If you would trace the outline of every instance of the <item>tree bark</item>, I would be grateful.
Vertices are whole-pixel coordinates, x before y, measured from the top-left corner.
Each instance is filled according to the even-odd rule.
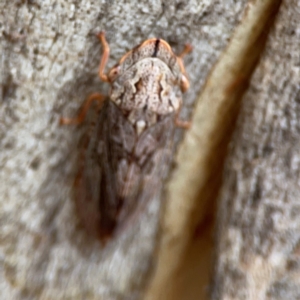
[[[215,251],[211,238],[214,218],[222,230],[226,230],[225,224],[220,224],[222,217],[228,208],[222,205],[224,200],[220,199],[219,204],[222,210],[217,217],[215,213],[217,204],[216,200],[221,187],[221,176],[228,143],[238,114],[241,101],[249,83],[253,71],[256,65],[281,2],[269,0],[249,4],[227,47],[214,67],[208,77],[195,108],[192,127],[186,134],[176,157],[177,166],[173,172],[170,183],[167,187],[167,206],[164,221],[164,233],[158,255],[158,266],[149,293],[149,299],[196,299],[200,297],[206,299],[211,270],[212,255]],[[227,295],[217,294],[218,286],[213,284],[212,289],[215,299],[226,299]],[[225,250],[216,253],[216,259],[223,257]],[[235,286],[234,290],[237,294],[242,287]],[[213,281],[220,275],[215,272]],[[218,236],[217,245],[222,237]],[[235,251],[233,246],[229,251]],[[228,274],[224,272],[225,279]],[[229,286],[233,285],[230,281]]]
[[[0,166],[0,201],[1,299],[170,299],[205,299],[213,261],[210,255],[214,248],[211,238],[215,207],[208,204],[216,200],[219,190],[217,222],[217,234],[211,299],[253,299],[254,295],[266,295],[271,299],[297,299],[297,287],[298,261],[297,250],[299,226],[297,222],[298,154],[299,51],[299,0],[285,1],[248,90],[246,85],[263,47],[251,54],[244,52],[244,58],[235,62],[240,68],[250,55],[246,75],[228,67],[228,83],[223,104],[231,103],[226,111],[226,123],[221,121],[223,115],[216,112],[214,103],[220,100],[204,96],[208,88],[222,82],[222,78],[213,77],[214,71],[224,62],[222,77],[226,79],[226,62],[234,60],[237,52],[227,53],[239,29],[249,22],[249,11],[266,9],[261,1],[237,1],[98,1],[13,1],[5,0],[0,3],[1,53]],[[111,48],[109,67],[113,66],[124,53],[147,38],[158,37],[165,39],[178,54],[187,42],[193,45],[194,51],[184,59],[192,87],[185,96],[182,118],[193,116],[192,129],[186,133],[175,160],[176,166],[161,198],[153,200],[136,225],[104,248],[81,228],[73,207],[72,186],[76,170],[77,147],[83,128],[58,126],[59,117],[74,115],[82,102],[92,92],[107,93],[107,86],[98,79],[97,71],[102,49],[94,34],[104,29]],[[216,162],[196,165],[195,179],[189,180],[191,174],[180,172],[190,161],[181,155],[193,134],[208,141],[217,128],[221,128],[219,150],[211,153],[217,156]],[[266,17],[261,19],[248,38],[268,32],[280,1],[274,1],[266,10]],[[242,95],[246,91],[241,112],[225,166],[222,188],[220,184],[223,162],[234,122]],[[217,178],[206,185],[204,199],[198,184],[206,175],[207,170]],[[182,180],[186,194],[176,193],[176,183]],[[235,49],[251,49],[245,37]],[[210,119],[215,126],[213,131],[200,124]],[[204,153],[209,153],[211,145],[205,142],[199,145]],[[202,93],[193,113],[197,95],[202,88]],[[183,132],[179,130],[175,139],[181,140]],[[162,210],[162,231],[158,225]],[[198,157],[199,153],[190,152],[191,158]],[[181,214],[177,223],[178,210]]]
[[[299,283],[300,274],[299,261],[300,232],[299,211],[300,187],[299,183],[300,107],[299,103],[300,87],[299,49],[300,45],[300,1],[283,1],[278,17],[269,37],[268,42],[244,99],[242,108],[234,135],[225,167],[223,184],[219,198],[218,229],[213,290],[213,299],[300,299]]]

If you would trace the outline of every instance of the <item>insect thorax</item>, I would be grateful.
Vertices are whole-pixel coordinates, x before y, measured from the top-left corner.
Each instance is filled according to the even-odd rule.
[[[112,83],[112,86],[110,98],[123,112],[131,123],[136,126],[139,132],[156,123],[160,116],[170,114],[178,111],[181,105],[182,99],[182,93],[179,84],[179,78],[173,74],[169,67],[161,59],[148,57],[137,62],[126,70]]]

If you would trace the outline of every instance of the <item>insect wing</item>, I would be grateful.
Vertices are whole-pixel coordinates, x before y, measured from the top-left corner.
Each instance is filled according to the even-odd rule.
[[[94,129],[94,133],[87,138],[83,153],[83,164],[79,171],[76,187],[76,201],[79,214],[88,232],[98,236],[104,241],[115,233],[123,231],[128,224],[134,223],[140,214],[146,207],[150,200],[161,193],[164,179],[167,174],[173,153],[174,115],[172,114],[163,117],[156,123],[145,130],[142,134],[138,135],[136,130],[119,108],[112,101],[106,101],[98,116],[98,121]]]
[[[99,237],[102,239],[111,232],[115,225],[116,201],[115,174],[109,171],[111,169],[107,163],[110,159],[110,154],[107,150],[107,140],[109,136],[109,124],[107,120],[108,112],[108,101],[106,101],[100,111],[93,116],[92,120],[89,124],[81,142],[81,150],[79,160],[79,167],[75,182],[75,201],[78,214],[85,228],[90,235]],[[105,214],[99,214],[105,210]]]
[[[174,122],[174,115],[172,114],[166,116],[158,122],[147,129],[138,137],[134,150],[134,158],[132,162],[133,167],[128,169],[128,178],[125,184],[132,185],[133,181],[135,184],[132,190],[133,193],[125,196],[123,200],[123,204],[118,221],[118,226],[117,231],[119,232],[125,229],[127,225],[134,222],[150,201],[160,195],[162,191],[164,181],[169,169],[173,154],[173,139],[175,127]]]

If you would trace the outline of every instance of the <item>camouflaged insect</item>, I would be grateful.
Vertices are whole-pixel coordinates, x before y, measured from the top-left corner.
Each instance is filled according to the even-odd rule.
[[[84,224],[89,232],[98,236],[103,242],[109,238],[134,220],[146,206],[149,201],[161,193],[164,179],[168,171],[172,157],[174,130],[176,126],[187,127],[189,123],[179,121],[178,116],[182,102],[182,93],[188,89],[189,84],[182,61],[182,56],[191,50],[187,45],[181,56],[177,57],[173,52],[168,43],[160,39],[150,39],[137,46],[122,57],[118,64],[109,71],[108,76],[103,72],[109,55],[109,48],[103,32],[98,35],[102,43],[104,51],[99,70],[99,77],[111,85],[111,89],[108,102],[101,94],[93,94],[88,98],[79,115],[76,119],[62,119],[60,123],[67,124],[81,123],[91,103],[96,100],[101,108],[97,114],[97,120],[93,129],[93,134],[86,136],[84,149],[81,154],[79,171],[75,182],[77,207]]]

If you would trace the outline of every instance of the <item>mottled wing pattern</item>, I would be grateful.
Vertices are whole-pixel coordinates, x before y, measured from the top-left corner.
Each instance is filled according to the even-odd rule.
[[[129,223],[136,219],[140,211],[144,209],[149,201],[162,191],[163,182],[170,165],[173,149],[173,138],[175,126],[173,113],[160,118],[157,123],[147,128],[139,136],[136,130],[119,108],[111,100],[106,102],[100,113],[95,132],[88,140],[83,156],[84,163],[78,174],[77,187],[77,206],[88,231],[98,235],[103,240],[110,237],[113,232],[119,232]]]

